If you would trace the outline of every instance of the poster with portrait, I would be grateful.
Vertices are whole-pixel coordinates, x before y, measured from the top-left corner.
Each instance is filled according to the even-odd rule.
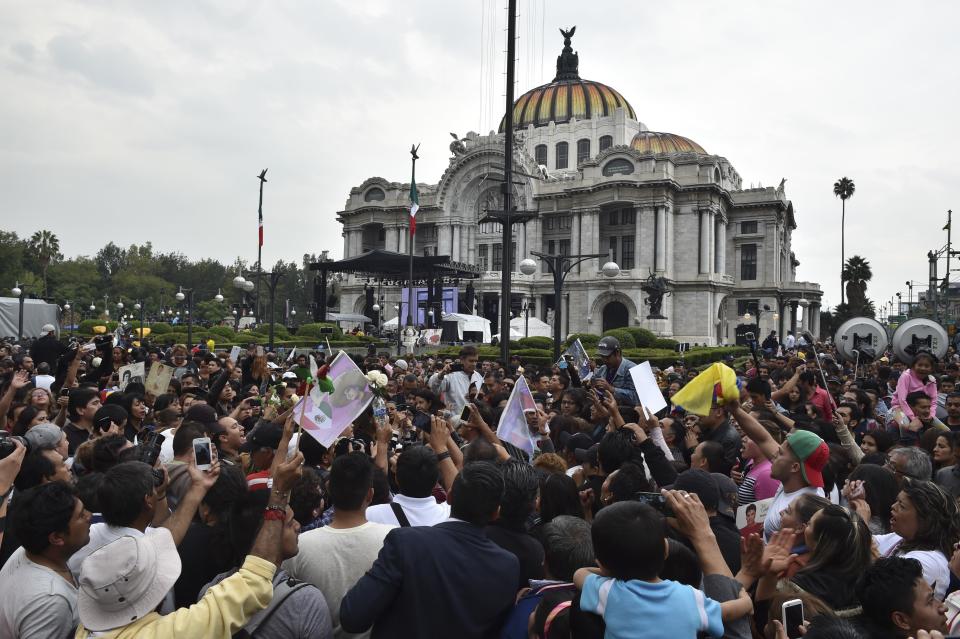
[[[295,418],[299,421],[301,428],[323,445],[329,447],[339,436],[363,411],[371,401],[374,395],[364,374],[348,355],[341,350],[332,363],[327,374],[334,387],[333,392],[325,392],[317,386],[294,407]]]
[[[126,365],[120,368],[118,372],[119,380],[119,387],[120,391],[124,391],[129,383],[138,383],[143,384],[145,379],[145,362],[137,362],[135,363]]]
[[[167,393],[169,385],[174,373],[174,367],[158,362],[154,362],[151,366],[147,375],[145,385],[145,392],[154,397]]]
[[[751,534],[756,533],[762,535],[766,516],[770,506],[775,498],[770,498],[753,502],[738,507],[736,513],[736,525],[742,537],[746,538]]]

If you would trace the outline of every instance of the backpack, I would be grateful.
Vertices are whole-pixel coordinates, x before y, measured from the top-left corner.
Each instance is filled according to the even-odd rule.
[[[288,597],[298,590],[310,586],[311,584],[298,581],[290,577],[281,580],[275,577],[273,582],[274,592],[270,605],[253,615],[247,623],[242,628],[232,635],[232,639],[255,639],[258,627],[267,622]]]

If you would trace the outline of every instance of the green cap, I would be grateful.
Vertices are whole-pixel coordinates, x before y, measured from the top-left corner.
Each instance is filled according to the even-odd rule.
[[[785,439],[791,450],[801,463],[801,473],[809,485],[822,488],[824,484],[822,471],[829,459],[829,447],[817,434],[798,428]]]

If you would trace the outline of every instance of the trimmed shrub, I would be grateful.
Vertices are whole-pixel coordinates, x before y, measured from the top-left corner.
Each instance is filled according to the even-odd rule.
[[[334,338],[340,339],[343,335],[343,333],[339,326],[333,323],[308,323],[301,325],[298,329],[297,333],[299,336],[310,337],[320,337],[321,335],[320,328],[333,328],[333,333],[330,337],[332,343]]]
[[[153,323],[148,323],[147,325],[151,330],[151,335],[163,335],[169,333],[173,331],[173,329],[169,323],[165,322],[155,322]]]
[[[232,328],[225,326],[214,326],[209,329],[209,332],[219,336],[219,341],[233,341],[237,333]]]
[[[647,329],[639,327],[627,327],[623,329],[629,332],[633,338],[637,348],[652,347],[660,347],[655,345],[656,340],[658,339],[655,334]]]
[[[545,336],[532,336],[519,339],[516,343],[521,348],[545,349],[552,350],[553,344],[553,339]]]
[[[638,346],[628,329],[621,328],[617,329],[612,329],[604,332],[603,336],[610,336],[615,338],[620,342],[620,346],[622,350],[633,348]]]
[[[679,343],[675,340],[667,338],[656,338],[650,346],[653,348],[675,350]],[[639,342],[637,346],[640,346]]]
[[[596,346],[600,339],[600,336],[589,333],[576,333],[569,336],[563,343],[563,349],[574,343],[576,339],[580,339],[581,343],[588,351]]]

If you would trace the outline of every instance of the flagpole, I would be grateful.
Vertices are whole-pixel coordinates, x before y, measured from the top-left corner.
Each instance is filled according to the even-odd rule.
[[[255,319],[258,326],[260,322],[260,301],[262,262],[263,228],[262,206],[263,194],[263,184],[267,181],[265,177],[268,169],[264,168],[257,178],[260,180],[259,194],[258,217],[259,226],[258,229],[258,251],[257,272],[256,295],[256,306]]]
[[[413,207],[418,207],[418,203],[411,197],[411,206],[413,210],[411,215],[410,224],[410,234],[408,250],[409,254],[409,297],[407,319],[407,328],[413,328],[413,315],[412,311],[415,302],[414,281],[414,256],[415,222],[415,217],[416,211]],[[411,147],[412,165],[411,190],[411,196],[416,195],[415,165],[418,158],[417,152],[419,145]]]

